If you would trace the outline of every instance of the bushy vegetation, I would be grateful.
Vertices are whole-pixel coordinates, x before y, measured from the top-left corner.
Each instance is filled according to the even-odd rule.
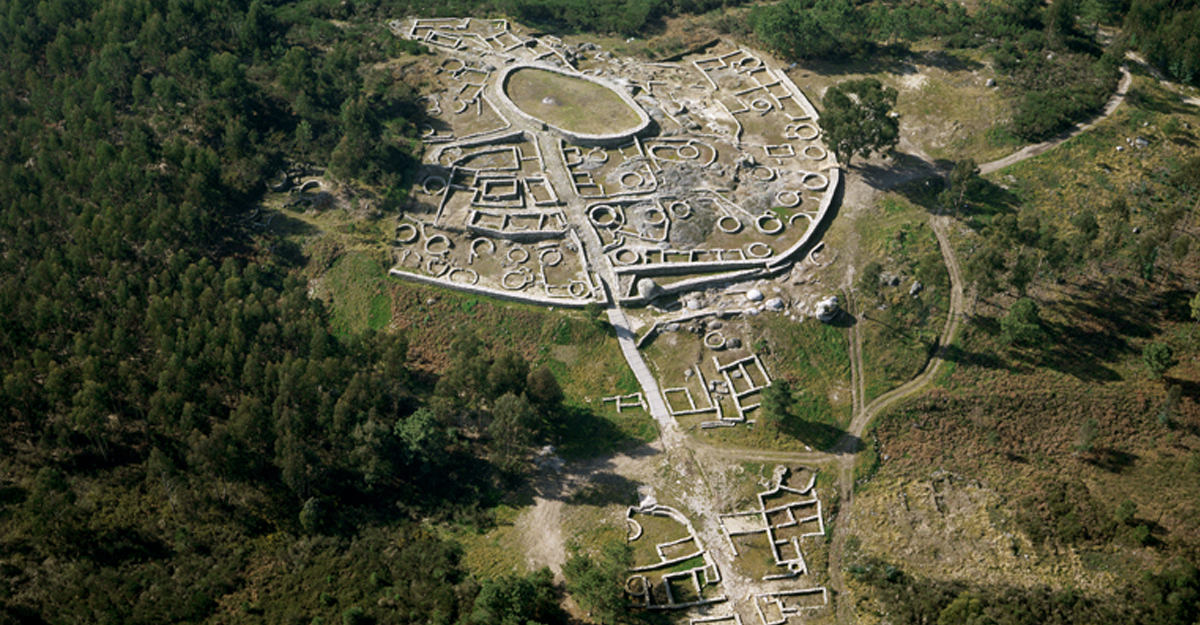
[[[1178,3],[1161,0],[1134,0],[1130,3],[1125,22],[1125,28],[1132,44],[1141,50],[1150,61],[1176,79],[1194,84],[1200,81],[1200,39],[1196,35],[1200,30],[1200,8],[1193,3]]]
[[[1025,141],[1037,141],[1050,137],[1098,111],[1115,89],[1122,48],[1118,46],[1104,56],[1097,45],[1077,27],[1076,16],[1084,8],[1073,2],[1056,2],[1046,6],[1027,0],[988,3],[972,14],[958,4],[929,0],[899,4],[881,1],[858,3],[847,0],[788,0],[755,8],[750,16],[755,35],[767,46],[788,57],[798,59],[833,58],[867,58],[894,48],[900,54],[913,42],[937,37],[949,48],[987,48],[994,57],[997,69],[1008,77],[1006,87],[1019,102],[1008,130]]]
[[[251,226],[256,205],[279,170],[300,162],[323,169],[388,211],[403,199],[404,182],[415,164],[414,120],[420,116],[410,87],[376,66],[394,55],[421,53],[421,46],[399,43],[376,19],[391,9],[368,3],[308,2],[291,4],[87,1],[0,4],[0,316],[0,571],[0,622],[365,622],[413,619],[432,622],[562,622],[562,614],[528,609],[554,595],[547,575],[495,580],[470,579],[459,563],[458,548],[421,528],[419,521],[487,526],[490,508],[522,471],[529,443],[557,435],[548,424],[563,397],[554,373],[489,344],[461,342],[443,383],[415,373],[404,335],[371,331],[387,313],[372,300],[366,324],[334,324],[302,275],[303,251],[290,240]]]
[[[1073,589],[1054,590],[1046,587],[1023,588],[1009,587],[995,588],[915,578],[893,565],[877,560],[868,560],[852,565],[850,572],[857,581],[867,584],[879,593],[878,600],[891,622],[902,624],[935,623],[993,623],[997,625],[1032,625],[1049,622],[1068,624],[1100,623],[1131,624],[1152,623],[1158,625],[1191,623],[1200,613],[1200,573],[1193,564],[1180,559],[1170,569],[1158,574],[1148,573],[1118,592],[1116,597],[1090,596]]]
[[[786,0],[780,3],[756,6],[749,17],[757,37],[776,51],[795,59],[808,59],[836,56],[865,56],[884,45],[961,32],[968,19],[966,10],[960,5],[933,0],[898,5],[888,2],[855,3],[848,0]]]

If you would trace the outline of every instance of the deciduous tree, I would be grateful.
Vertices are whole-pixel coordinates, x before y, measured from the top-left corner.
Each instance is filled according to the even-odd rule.
[[[1043,330],[1038,306],[1032,299],[1022,298],[1015,302],[1001,322],[1002,337],[1008,344],[1023,345],[1030,345],[1043,335]]]
[[[897,100],[898,92],[871,77],[842,83],[829,88],[823,99],[825,110],[821,118],[827,144],[831,146],[837,157],[849,167],[853,156],[869,157],[873,153],[885,151],[899,142],[899,120],[890,114]]]
[[[1177,363],[1172,349],[1168,344],[1156,341],[1149,344],[1143,349],[1143,361],[1152,378],[1156,380],[1162,379],[1163,375],[1172,367]]]
[[[611,541],[604,544],[598,557],[577,552],[572,555],[563,566],[563,573],[567,581],[567,589],[581,606],[588,610],[591,616],[599,622],[608,625],[619,622],[627,610],[624,592],[625,573],[632,563],[631,547],[620,541]]]

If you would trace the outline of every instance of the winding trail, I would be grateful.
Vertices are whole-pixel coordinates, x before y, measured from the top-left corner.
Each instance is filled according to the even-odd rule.
[[[951,286],[951,295],[948,314],[935,353],[921,373],[907,382],[878,397],[854,416],[848,429],[848,433],[832,451],[836,453],[853,453],[856,445],[872,419],[882,411],[902,399],[924,389],[935,377],[944,362],[946,350],[954,339],[962,319],[965,300],[961,270],[948,238],[947,229],[950,219],[941,215],[930,217],[930,224],[936,236],[950,276]],[[861,371],[862,354],[860,349],[852,355]]]
[[[863,436],[876,416],[900,401],[926,389],[941,371],[947,351],[956,338],[964,315],[965,296],[962,272],[948,237],[952,220],[943,214],[930,215],[929,223],[936,237],[950,277],[951,287],[949,310],[934,353],[921,372],[912,379],[866,403],[862,342],[857,322],[849,328],[848,337],[851,364],[852,418],[844,437],[828,451],[784,452],[723,446],[718,448],[686,436],[670,413],[654,376],[639,352],[627,317],[619,307],[610,305],[607,314],[616,331],[620,347],[643,392],[649,411],[659,425],[661,450],[683,475],[695,474],[701,479],[685,494],[688,506],[697,516],[696,528],[725,578],[725,589],[732,600],[748,599],[755,583],[739,574],[722,540],[706,468],[712,462],[773,462],[819,466],[837,473],[836,515],[828,529],[833,535],[828,564],[829,587],[834,591],[837,623],[854,622],[853,599],[847,592],[841,566],[847,532],[838,530],[848,526],[853,516],[854,466]],[[1005,157],[979,166],[981,176],[1041,154],[1082,133],[1113,114],[1126,95],[1133,76],[1124,67],[1118,89],[1100,114],[1088,123],[1080,125],[1048,141],[1027,147]],[[945,175],[919,147],[906,145],[920,162],[891,179],[878,190],[889,189],[921,175],[932,173]],[[548,494],[544,500],[539,497],[537,508],[546,513],[530,519],[532,526],[556,523],[562,506],[560,498]],[[599,265],[600,278],[611,289],[616,277]],[[594,253],[600,243],[584,229],[584,242]],[[568,480],[559,477],[546,482],[563,488]],[[855,310],[850,288],[846,288],[848,310]],[[864,183],[860,175],[853,182],[848,175],[843,184]],[[849,271],[843,287],[853,284],[853,271]],[[544,553],[540,557],[550,560],[552,554]]]
[[[1117,90],[1107,103],[1101,113],[1088,122],[1077,124],[1072,128],[1044,142],[1033,145],[1027,146],[1003,158],[980,165],[979,169],[980,175],[986,175],[1017,163],[1042,154],[1089,129],[1113,114],[1123,101],[1131,83],[1132,76],[1126,67],[1121,67],[1122,76]]]

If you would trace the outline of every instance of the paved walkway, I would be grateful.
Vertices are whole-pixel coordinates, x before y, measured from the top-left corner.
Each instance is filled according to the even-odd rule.
[[[636,346],[636,337],[630,329],[627,317],[619,307],[614,305],[607,310],[610,322],[616,331],[620,347],[641,388],[651,415],[658,421],[664,445],[668,450],[677,446],[682,442],[682,435],[677,424],[663,398],[656,380]]]

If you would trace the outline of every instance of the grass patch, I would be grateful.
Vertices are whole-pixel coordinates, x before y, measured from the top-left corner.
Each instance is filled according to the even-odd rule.
[[[523,68],[509,74],[505,88],[508,95],[521,110],[553,126],[572,132],[587,134],[601,134],[617,132],[624,129],[636,127],[640,119],[636,112],[614,91],[592,81],[535,68]]]
[[[696,556],[687,560],[672,565],[663,572],[668,574],[692,570],[693,569],[704,567],[706,563],[703,556]]]
[[[362,332],[367,329],[378,330],[386,328],[392,320],[391,299],[388,295],[390,284],[386,271],[375,253],[354,250],[347,252],[336,260],[321,280],[322,293],[327,296],[332,314],[332,324],[336,332],[341,336]]]
[[[752,321],[753,334],[761,339],[754,344],[765,349],[761,355],[771,376],[788,380],[794,388],[813,398],[812,409],[808,414],[810,418],[840,426],[846,425],[851,417],[850,376],[850,364],[847,335],[845,329],[811,320],[797,322],[780,315],[761,315]]]
[[[441,529],[443,537],[454,540],[461,544],[464,551],[463,562],[468,571],[481,579],[490,578],[525,571],[526,566],[519,535],[515,527],[515,522],[523,510],[505,505],[501,505],[491,509],[496,523],[484,533],[464,526],[453,526]]]
[[[928,194],[922,182],[914,189],[885,196],[869,218],[857,220],[856,226],[861,242],[855,304],[858,308],[859,332],[863,346],[865,402],[870,401],[910,379],[923,370],[932,354],[944,324],[949,303],[950,282],[936,237],[927,222],[928,213],[905,194],[923,201]],[[915,297],[909,293],[915,282],[919,282],[923,288]]]

